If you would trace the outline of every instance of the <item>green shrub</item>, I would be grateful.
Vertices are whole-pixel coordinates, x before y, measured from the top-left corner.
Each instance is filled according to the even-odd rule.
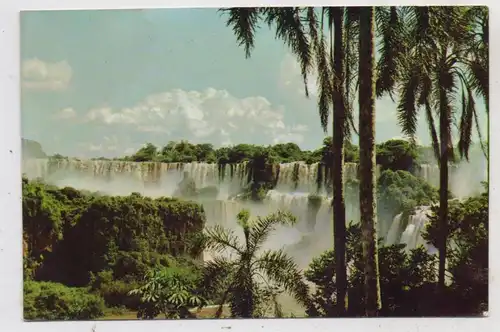
[[[128,293],[139,286],[139,284],[135,282],[131,283],[120,280],[114,280],[107,283],[101,284],[101,287],[97,290],[100,295],[104,299],[106,306],[111,307],[118,307],[122,306],[132,310],[138,310],[140,303],[140,298],[137,296],[132,296]]]
[[[378,180],[378,186],[377,190],[378,198],[378,214],[381,219],[390,222],[398,214],[402,212],[407,216],[411,213],[415,206],[430,205],[438,200],[439,196],[437,189],[428,184],[425,180],[414,176],[410,172],[400,170],[395,172],[390,170],[387,170],[382,172]]]
[[[72,188],[58,188],[39,182],[23,179],[23,237],[25,241],[25,259],[26,275],[38,280],[59,282],[69,286],[81,287],[88,284],[90,275],[106,269],[112,269],[117,279],[127,276],[141,276],[164,255],[181,255],[191,252],[188,239],[201,231],[205,222],[205,216],[202,206],[198,204],[165,197],[154,199],[136,194],[125,196],[99,196],[85,194]]]
[[[26,281],[24,284],[24,318],[28,320],[85,320],[94,319],[103,316],[105,307],[103,299],[97,295],[89,293],[88,289],[84,288],[75,288],[67,287],[61,284],[49,282],[42,282]]]
[[[381,316],[397,316],[432,315],[434,308],[430,305],[433,301],[432,296],[422,296],[432,287],[437,276],[434,268],[438,258],[428,254],[422,246],[407,253],[403,249],[404,245],[383,246],[380,241],[379,254],[380,283],[382,302]],[[314,259],[304,274],[307,280],[315,285],[315,290],[307,310],[307,314],[312,317],[330,317],[335,316],[335,293],[336,289],[335,276],[335,251],[329,250]],[[349,303],[348,316],[362,316],[364,312],[364,267],[362,257],[361,230],[359,225],[350,224],[347,230],[347,243],[348,289]]]
[[[376,160],[377,164],[381,165],[383,170],[388,169],[395,171],[399,170],[412,171],[415,166],[418,154],[418,151],[416,146],[405,140],[393,139],[377,145]]]

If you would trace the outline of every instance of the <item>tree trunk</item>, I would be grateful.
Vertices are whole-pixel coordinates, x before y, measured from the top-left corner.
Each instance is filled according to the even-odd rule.
[[[360,166],[360,206],[362,239],[364,268],[365,304],[366,302],[365,312],[367,316],[376,316],[381,307],[378,261],[378,255],[376,225],[375,174],[376,169],[375,160],[375,93],[374,60],[374,7],[362,7],[360,12],[359,59],[359,122]]]
[[[347,309],[347,284],[346,261],[346,218],[344,194],[344,154],[345,126],[346,118],[345,111],[344,88],[343,82],[344,78],[343,21],[344,8],[340,7],[336,7],[333,14],[334,32],[334,69],[335,75],[333,98],[334,103],[333,118],[333,138],[332,142],[333,162],[332,172],[333,188],[334,238],[334,249],[336,261],[335,270],[337,291],[336,295],[337,305],[336,311],[339,316],[345,316]]]
[[[440,92],[440,162],[440,186],[439,190],[440,198],[440,202],[438,214],[439,216],[439,241],[438,245],[439,255],[439,262],[438,283],[439,289],[442,293],[445,288],[445,271],[447,248],[446,249],[448,225],[448,179],[449,177],[448,170],[449,149],[448,151],[450,123],[448,105],[446,92],[441,87]]]

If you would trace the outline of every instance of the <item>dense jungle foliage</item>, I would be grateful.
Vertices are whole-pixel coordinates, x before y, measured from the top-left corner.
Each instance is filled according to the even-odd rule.
[[[381,239],[379,250],[381,292],[383,305],[380,316],[445,316],[480,315],[488,310],[488,195],[487,191],[476,197],[472,197],[462,202],[455,201],[450,210],[450,227],[449,231],[447,276],[448,280],[444,301],[440,301],[436,291],[437,273],[437,256],[429,254],[422,246],[409,251],[399,244],[386,247]],[[335,256],[333,251],[328,251],[313,260],[305,274],[306,279],[314,284],[316,289],[307,310],[308,315],[315,317],[335,317]],[[363,316],[363,267],[361,258],[362,252],[359,225],[351,223],[348,229],[347,244],[347,252],[349,271],[349,307],[348,316]],[[436,245],[439,234],[437,230],[438,221],[436,216],[437,208],[435,208],[423,236],[429,242]]]
[[[45,319],[58,320],[99,318],[112,313],[135,312],[138,318],[149,319],[157,317],[180,318],[195,318],[198,309],[211,304],[227,304],[231,310],[225,312],[226,306],[221,306],[215,315],[240,317],[285,316],[276,298],[281,292],[290,291],[305,305],[308,316],[332,316],[335,301],[334,254],[330,250],[313,260],[304,275],[307,280],[315,284],[315,291],[306,297],[303,289],[280,282],[300,273],[292,259],[286,255],[286,251],[268,252],[259,257],[255,251],[279,223],[293,227],[294,216],[276,214],[251,221],[247,211],[239,214],[254,258],[278,284],[264,287],[258,283],[248,288],[246,279],[238,271],[238,264],[245,264],[244,244],[239,244],[233,232],[219,226],[202,231],[205,221],[203,208],[196,203],[172,198],[153,199],[136,194],[123,197],[113,197],[67,188],[57,188],[40,182],[23,179],[23,221],[25,318],[30,320]],[[380,314],[384,316],[403,316],[479,314],[487,309],[488,283],[488,197],[487,193],[450,205],[449,267],[448,303],[437,305],[433,298],[435,290],[436,256],[428,254],[422,246],[408,253],[401,244],[387,247],[380,241],[381,285],[384,306]],[[401,197],[419,204],[428,204],[436,201],[436,190],[407,172],[386,170],[379,179],[379,200],[395,203],[400,211],[408,204]],[[363,311],[361,248],[359,225],[352,223],[349,229],[348,256],[350,260],[349,295],[349,316],[361,316]],[[437,219],[434,210],[424,236],[431,243],[435,243]],[[241,283],[241,289],[231,297],[226,293],[229,271],[234,271],[234,284]],[[215,250],[215,261],[203,265],[199,259],[202,247]],[[311,194],[309,201],[311,218],[315,218],[322,198]],[[216,254],[229,249],[243,255],[241,261],[228,261],[226,256]],[[253,304],[249,303],[245,292],[250,292]],[[399,210],[393,207],[392,214]]]
[[[163,147],[159,147],[151,143],[147,143],[131,156],[116,158],[97,157],[93,159],[102,160],[117,160],[143,162],[183,163],[196,162],[216,163],[222,165],[249,162],[260,156],[266,156],[268,164],[299,162],[303,162],[307,164],[320,163],[330,166],[332,159],[332,137],[326,137],[321,147],[313,151],[303,150],[295,143],[283,143],[267,146],[263,146],[251,144],[237,144],[233,146],[216,148],[210,143],[194,144],[187,141],[176,142],[172,141]],[[377,145],[377,162],[383,169],[402,170],[411,170],[419,164],[435,164],[432,147],[415,145],[406,140],[398,139],[393,139]],[[345,145],[345,163],[359,163],[359,147],[346,140]],[[23,139],[23,144],[31,143],[34,147],[29,149],[36,158],[42,158],[46,157],[45,153],[36,152],[42,148],[37,142]],[[56,159],[69,158],[58,154],[49,157]]]
[[[423,179],[415,176],[409,172],[400,170],[394,171],[388,169],[381,172],[377,180],[377,206],[378,230],[380,236],[386,236],[390,226],[395,216],[401,212],[403,215],[403,222],[401,226],[404,230],[409,215],[419,206],[429,206],[438,202],[439,197],[437,188],[433,187]],[[350,180],[345,185],[346,201],[350,202],[351,220],[359,220],[359,182],[356,180]]]
[[[326,136],[321,147],[313,151],[303,150],[295,143],[283,143],[267,146],[262,146],[250,144],[239,144],[228,147],[214,148],[213,144],[192,144],[187,141],[169,142],[166,146],[159,148],[151,143],[147,143],[134,154],[118,159],[133,161],[184,162],[202,162],[224,164],[234,164],[251,161],[260,156],[266,156],[267,162],[271,164],[296,162],[301,161],[307,164],[318,163],[331,164],[332,138]],[[418,154],[418,149],[426,150],[426,147],[418,147],[405,140],[395,139],[377,145],[377,151],[381,157],[376,161],[385,168],[410,170]],[[359,147],[347,141],[345,147],[345,162],[359,162]],[[422,158],[421,162],[428,161]],[[433,160],[431,155],[429,161]]]
[[[122,306],[132,309],[138,309],[140,302],[137,296],[128,296],[129,292],[137,286],[149,269],[157,264],[168,266],[180,262],[189,267],[196,266],[201,254],[194,241],[204,228],[205,215],[202,207],[197,203],[170,198],[148,198],[134,193],[125,197],[107,196],[79,191],[72,188],[57,188],[40,182],[23,179],[23,228],[25,291],[28,295],[25,305],[26,318],[44,318],[51,313],[35,311],[44,308],[29,302],[43,302],[48,310],[63,310],[52,317],[58,318],[62,315],[69,319],[95,318],[98,313],[102,313],[98,299],[102,298],[108,307]],[[83,302],[97,307],[91,310],[79,312],[74,306],[81,306]],[[78,297],[82,292],[92,294],[98,297]],[[45,289],[53,293],[50,297]]]

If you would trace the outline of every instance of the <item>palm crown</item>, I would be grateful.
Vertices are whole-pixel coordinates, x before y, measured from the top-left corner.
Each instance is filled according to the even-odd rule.
[[[264,217],[257,217],[251,220],[248,210],[243,210],[236,216],[244,235],[242,240],[231,230],[225,229],[219,225],[205,229],[204,247],[214,255],[213,259],[206,262],[204,272],[204,286],[207,292],[222,292],[219,309],[216,315],[220,317],[224,303],[229,303],[233,317],[243,317],[247,318],[261,315],[260,311],[263,298],[259,296],[265,293],[273,297],[275,289],[279,288],[291,294],[300,303],[306,305],[308,300],[308,287],[304,282],[300,271],[292,258],[287,255],[284,250],[264,250],[263,245],[268,238],[271,232],[279,226],[290,226],[295,223],[295,219],[291,214],[283,212],[274,213]]]

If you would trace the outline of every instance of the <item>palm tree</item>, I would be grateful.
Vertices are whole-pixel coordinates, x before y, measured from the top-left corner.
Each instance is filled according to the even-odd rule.
[[[325,133],[327,132],[329,113],[332,108],[332,137],[331,156],[332,164],[330,169],[333,191],[332,205],[333,209],[334,249],[336,256],[335,264],[336,286],[336,312],[338,316],[345,316],[347,309],[347,286],[346,253],[345,241],[346,237],[346,213],[344,191],[344,144],[350,133],[352,116],[346,100],[345,77],[345,36],[344,29],[346,7],[324,7],[322,11],[320,24],[318,28],[314,25],[310,29],[316,63],[316,69],[319,75],[317,84],[319,93],[318,102],[318,109],[322,127]],[[327,27],[330,39],[330,46],[329,51],[326,50],[324,34],[325,27],[324,23],[325,15],[328,22]],[[315,29],[320,30],[318,34]]]
[[[489,19],[488,8],[485,6],[473,6],[466,13],[466,20],[470,27],[466,36],[467,40],[465,46],[467,47],[465,63],[469,76],[469,80],[475,92],[483,98],[486,106],[487,113],[489,113],[489,26]]]
[[[453,160],[455,155],[452,140],[452,125],[455,121],[454,114],[459,113],[459,155],[468,159],[468,153],[471,143],[472,128],[477,118],[473,89],[482,89],[466,76],[466,69],[470,62],[468,43],[470,34],[470,10],[463,7],[415,7],[409,9],[408,24],[408,47],[405,64],[405,70],[399,87],[400,99],[398,107],[399,121],[404,133],[411,137],[415,135],[417,124],[417,110],[424,109],[435,156],[440,167],[440,182],[439,231],[440,237],[438,245],[439,255],[439,265],[438,284],[441,291],[445,289],[445,272],[448,230],[448,186],[449,182],[448,163]],[[439,116],[439,128],[435,126],[434,113]],[[479,59],[480,62],[487,63],[487,59]],[[453,106],[460,103],[460,108]],[[477,128],[480,137],[479,124]]]
[[[372,8],[346,7],[345,12],[345,71],[344,75],[345,96],[347,113],[349,117],[347,123],[355,130],[352,121],[353,108],[352,97],[357,91],[359,95],[359,126],[363,132],[360,136],[360,146],[363,150],[364,157],[360,159],[360,187],[363,189],[359,192],[361,221],[364,232],[363,242],[365,269],[365,298],[367,302],[366,315],[373,316],[381,306],[378,270],[378,254],[376,229],[375,170],[375,134],[374,127],[375,115],[374,102],[375,96],[380,97],[387,93],[391,95],[399,76],[401,58],[404,49],[401,44],[403,22],[402,18],[403,10],[393,6]],[[380,54],[378,64],[374,66],[374,28],[380,40],[378,50]],[[361,34],[361,26],[365,29]],[[365,20],[361,25],[361,18]],[[376,72],[377,79],[373,78]]]
[[[365,282],[365,297],[366,305],[365,310],[367,316],[375,316],[381,307],[376,228],[375,173],[375,89],[374,24],[374,7],[361,7],[359,15],[359,109],[360,181],[360,208]]]
[[[338,314],[345,314],[347,281],[345,261],[345,213],[343,167],[344,142],[354,128],[352,117],[353,113],[352,98],[359,86],[359,103],[370,107],[370,122],[366,116],[360,123],[369,123],[363,130],[367,139],[363,139],[368,156],[360,164],[364,177],[363,194],[359,196],[362,205],[374,207],[363,210],[366,230],[371,229],[370,235],[365,237],[365,247],[372,249],[366,252],[365,261],[372,267],[367,267],[367,280],[377,280],[377,254],[374,180],[375,172],[374,143],[374,93],[380,96],[386,93],[391,93],[399,77],[401,65],[399,60],[404,50],[399,40],[404,38],[402,31],[401,11],[394,7],[378,7],[372,10],[371,19],[364,36],[360,36],[360,7],[340,7],[324,8],[319,25],[314,8],[295,8],[239,8],[227,9],[229,16],[227,24],[233,28],[240,45],[244,45],[247,57],[254,46],[254,34],[260,18],[262,14],[269,25],[276,24],[276,35],[287,43],[300,62],[307,96],[307,74],[315,63],[318,74],[318,106],[322,127],[326,131],[330,108],[333,107],[333,145],[332,172],[334,196],[333,200],[334,224],[334,247],[336,254],[337,296]],[[374,50],[373,27],[376,18],[377,30],[381,38],[380,49],[381,57],[375,69],[373,55]],[[376,83],[376,89],[370,84],[370,94],[361,93],[361,75],[372,74],[366,77],[364,86],[373,80],[373,71],[380,73]],[[366,297],[375,299],[376,307],[381,307],[378,282],[371,282],[370,295]],[[369,55],[360,56],[357,47],[361,41],[371,38]],[[328,28],[330,35],[330,51],[327,51],[323,34],[324,29],[323,20],[325,15],[328,20]],[[363,70],[357,64],[367,65]],[[371,59],[367,64],[365,56]],[[307,41],[307,31],[310,37]]]
[[[158,266],[148,271],[144,278],[144,283],[139,287],[129,292],[129,295],[136,295],[140,296],[141,302],[137,315],[138,318],[149,319],[153,319],[159,315],[164,313],[165,318],[194,318],[195,316],[190,310],[190,308],[200,308],[206,305],[207,301],[202,295],[198,287],[200,283],[200,274],[193,269],[183,266],[172,260],[168,267],[162,266]]]
[[[309,297],[308,289],[296,264],[283,250],[263,250],[263,244],[277,226],[292,226],[295,222],[295,218],[290,214],[281,212],[273,213],[264,218],[258,217],[251,221],[248,210],[242,210],[237,216],[239,224],[243,232],[243,243],[231,230],[218,226],[206,229],[204,240],[206,248],[216,255],[213,259],[205,263],[204,276],[204,283],[206,291],[212,293],[223,290],[216,317],[220,317],[224,304],[229,303],[233,317],[248,318],[259,316],[258,311],[263,299],[258,295],[267,292],[272,299],[276,294],[275,288],[282,289],[292,295],[300,304],[307,305]]]
[[[465,14],[465,22],[468,27],[464,39],[464,44],[466,48],[465,55],[463,59],[468,76],[468,80],[472,88],[476,94],[482,97],[486,108],[486,114],[489,115],[489,19],[488,8],[485,6],[474,6],[467,10]],[[479,139],[484,155],[488,160],[489,154],[485,146],[479,128],[478,130]],[[476,125],[477,127],[478,123],[477,114],[474,114]]]
[[[352,116],[346,104],[349,92],[345,92],[346,80],[344,76],[346,65],[344,61],[344,49],[346,41],[344,34],[345,12],[345,7],[329,7],[322,10],[321,20],[318,20],[315,8],[281,7],[283,8],[239,8],[225,9],[230,14],[226,24],[232,27],[237,37],[239,44],[245,46],[246,57],[250,57],[250,52],[254,45],[253,37],[258,23],[260,14],[269,26],[275,25],[277,37],[285,41],[299,60],[301,66],[306,96],[308,96],[307,81],[308,74],[315,64],[318,75],[318,107],[322,128],[327,132],[329,114],[333,106],[332,128],[333,133],[331,178],[333,182],[334,248],[336,255],[337,311],[338,315],[345,315],[346,311],[347,279],[345,254],[346,220],[344,193],[344,143],[350,132],[352,121]],[[330,47],[328,51],[324,34],[325,26],[324,22],[325,16],[328,21],[327,26],[330,38]]]
[[[348,7],[346,25],[347,34],[346,51],[346,90],[347,100],[351,100],[350,95],[358,92],[359,111],[360,171],[360,191],[359,196],[360,204],[361,226],[363,230],[363,257],[365,268],[365,286],[366,314],[370,316],[374,315],[381,306],[378,265],[377,231],[375,180],[375,97],[382,97],[385,93],[391,96],[400,75],[401,59],[404,53],[404,42],[405,37],[403,33],[405,7],[386,7],[380,6],[375,8],[355,7]],[[374,50],[374,29],[377,34],[379,59],[375,67]]]
[[[332,62],[333,60],[333,67],[334,79],[332,101],[333,99],[332,135],[333,133],[332,142],[333,163],[332,172],[333,192],[334,232],[334,250],[336,254],[335,267],[336,271],[337,299],[337,314],[341,316],[345,315],[347,307],[347,282],[346,259],[346,216],[344,194],[344,145],[346,134],[349,135],[347,117],[347,113],[344,86],[345,82],[344,77],[344,20],[345,8],[339,7],[329,8],[331,17],[330,22],[333,21],[334,41]],[[332,29],[330,23],[330,36]]]

